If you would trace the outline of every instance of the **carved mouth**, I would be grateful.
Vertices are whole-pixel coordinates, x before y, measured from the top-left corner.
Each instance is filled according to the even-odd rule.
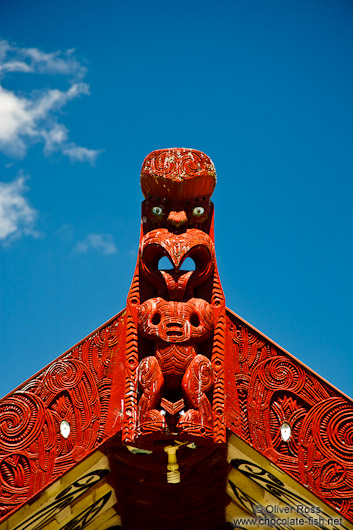
[[[170,323],[166,323],[166,328],[165,332],[168,337],[181,337],[184,335],[183,330],[183,324],[178,322],[168,322]],[[179,328],[180,329],[175,329],[175,328]]]
[[[149,271],[165,270],[171,267],[176,273],[182,265],[187,270],[205,269],[208,266],[209,262],[214,260],[214,246],[210,237],[199,229],[189,229],[184,233],[179,235],[171,233],[166,229],[156,229],[145,235],[142,241],[142,262]]]
[[[184,342],[188,340],[188,327],[187,323],[178,321],[177,319],[172,319],[168,322],[164,322],[163,327],[162,334],[165,340],[169,342]]]
[[[169,336],[181,336],[179,337],[183,336],[183,332],[182,331],[174,330],[168,330],[167,332],[166,330],[166,335]]]
[[[187,287],[191,289],[207,281],[214,269],[215,258],[213,241],[207,234],[198,229],[189,229],[184,233],[178,235],[172,233],[166,229],[160,228],[147,233],[142,240],[139,262],[143,276],[159,289],[158,294],[161,294],[166,287],[170,298],[176,300],[183,300]]]

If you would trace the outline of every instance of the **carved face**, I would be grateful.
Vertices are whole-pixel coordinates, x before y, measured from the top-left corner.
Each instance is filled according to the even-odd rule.
[[[210,198],[216,183],[216,175],[214,165],[208,156],[201,152],[192,149],[178,148],[156,150],[146,157],[142,167],[141,176],[141,185],[143,193],[146,199],[143,204],[143,220],[145,232],[156,227],[167,228],[172,232],[180,232],[190,228],[201,228],[210,216],[213,208]]]
[[[151,339],[159,338],[161,341],[175,343],[186,342],[192,339],[197,342],[206,340],[213,330],[214,325],[212,308],[205,300],[192,298],[187,302],[166,301],[161,298],[154,298],[146,301],[140,306],[138,319],[140,332],[144,336]]]
[[[187,287],[194,287],[206,281],[213,272],[215,260],[214,244],[209,236],[205,233],[196,229],[190,229],[182,234],[171,234],[166,228],[154,230],[148,233],[143,237],[141,247],[141,270],[146,279],[156,285],[165,284],[167,287],[170,299],[181,300]],[[170,261],[170,270],[159,270],[159,261],[162,256],[167,256]],[[188,256],[195,262],[195,271],[182,270],[184,261]]]
[[[159,227],[167,227],[171,231],[175,231],[175,228],[179,229],[196,228],[200,227],[209,217],[212,211],[212,204],[206,196],[183,201],[172,201],[165,198],[160,198],[152,197],[144,202],[144,209],[145,219],[149,221],[153,225]]]

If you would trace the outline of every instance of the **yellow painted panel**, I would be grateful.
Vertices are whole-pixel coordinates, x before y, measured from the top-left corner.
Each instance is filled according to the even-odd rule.
[[[234,524],[235,521],[246,520],[248,521],[252,519],[255,524],[255,518],[250,516],[248,512],[244,511],[240,506],[232,501],[226,508],[226,520],[227,522],[231,522]],[[259,530],[260,526],[256,524],[250,526],[255,530]]]
[[[106,481],[101,481],[99,484],[91,488],[85,495],[81,496],[77,502],[71,506],[67,506],[63,511],[56,514],[55,518],[52,518],[44,523],[41,523],[37,526],[32,528],[42,528],[46,530],[65,530],[71,528],[73,524],[79,528],[86,528],[86,524],[98,518],[107,510],[116,504],[116,499],[114,491]],[[85,526],[81,526],[84,522]]]
[[[121,519],[120,517],[113,506],[112,508],[108,510],[101,515],[95,520],[87,526],[85,526],[84,530],[108,530],[114,526],[121,526]]]
[[[94,485],[100,483],[109,471],[109,466],[107,457],[100,451],[96,451],[95,453],[79,464],[49,487],[31,504],[27,504],[7,520],[0,525],[0,530],[36,530],[43,527],[47,528],[49,523],[54,517],[58,518],[57,523],[60,523],[65,516],[70,514],[76,501],[88,491],[95,487]]]
[[[301,530],[316,528],[326,528],[332,530],[353,530],[353,525],[328,506],[322,501],[285,473],[272,464],[265,458],[235,435],[231,435],[228,444],[228,462],[232,464],[233,468],[228,475],[227,491],[233,502],[252,515],[256,513],[260,528],[273,525]],[[255,528],[252,521],[243,528]],[[230,507],[226,514],[230,514],[236,508]],[[234,518],[227,519],[227,522],[234,522]]]

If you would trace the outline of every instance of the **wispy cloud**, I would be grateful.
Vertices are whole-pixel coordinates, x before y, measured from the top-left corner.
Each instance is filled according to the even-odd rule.
[[[30,235],[38,237],[39,233],[34,228],[37,217],[37,212],[30,204],[24,195],[28,189],[25,182],[28,177],[21,175],[11,182],[0,182],[0,240],[2,244],[6,244],[15,239],[25,235]]]
[[[94,250],[102,254],[107,255],[115,254],[117,252],[117,248],[114,242],[113,237],[109,234],[97,234],[91,233],[84,239],[76,244],[75,249],[76,253],[85,253],[91,250]]]
[[[64,149],[63,148],[63,153],[69,157],[72,162],[79,161],[77,162],[87,161],[93,165],[96,160],[97,156],[103,151],[101,150],[95,150],[89,149],[82,147],[76,146],[74,144]]]
[[[0,72],[28,72],[46,74],[59,74],[67,76],[71,76],[73,80],[82,80],[86,74],[87,71],[85,67],[81,65],[74,55],[75,49],[70,49],[64,52],[58,51],[46,53],[36,48],[22,48],[15,45],[4,39],[0,39]]]
[[[102,151],[79,146],[68,140],[69,132],[65,125],[59,123],[58,118],[59,111],[70,101],[82,95],[89,95],[89,85],[83,81],[87,69],[81,65],[74,56],[74,50],[69,50],[65,52],[57,51],[49,54],[35,48],[22,48],[15,46],[4,40],[0,40],[0,79],[11,72],[16,72],[38,74],[62,75],[68,79],[68,90],[50,89],[46,88],[41,90],[34,91],[29,94],[18,94],[0,84],[0,151],[12,157],[24,157],[29,147],[35,143],[44,143],[44,154],[48,155],[56,151],[60,151],[72,160],[94,162]]]

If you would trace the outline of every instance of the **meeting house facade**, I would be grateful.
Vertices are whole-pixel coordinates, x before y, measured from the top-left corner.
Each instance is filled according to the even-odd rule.
[[[353,529],[353,402],[305,365],[226,307],[225,298],[218,272],[214,241],[214,208],[211,198],[216,182],[215,166],[207,155],[194,149],[173,148],[154,151],[145,158],[141,172],[142,204],[141,229],[138,256],[125,309],[0,401],[0,530],[136,530],[216,530],[238,528],[281,528]]]

